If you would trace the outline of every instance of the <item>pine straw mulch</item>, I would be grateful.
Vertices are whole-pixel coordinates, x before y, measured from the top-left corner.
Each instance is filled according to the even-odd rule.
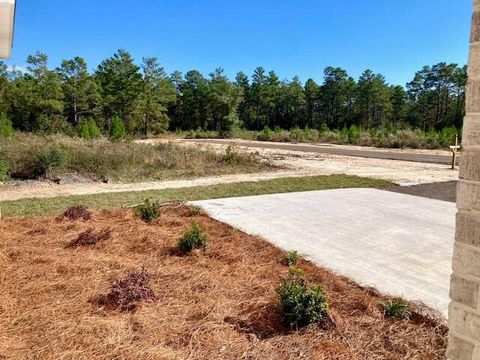
[[[69,220],[65,218],[49,218],[2,219],[0,226],[0,359],[298,359],[444,359],[447,328],[442,322],[416,313],[411,320],[385,319],[377,303],[388,299],[302,259],[298,265],[312,283],[323,283],[330,300],[332,318],[336,320],[336,328],[325,330],[316,325],[299,331],[290,331],[282,326],[274,307],[277,300],[275,290],[281,277],[289,271],[282,263],[283,252],[259,238],[250,236],[201,214],[192,214],[188,206],[165,208],[160,219],[151,225],[143,224],[129,209],[97,211],[90,220]],[[197,222],[209,236],[209,250],[182,256],[176,251],[176,241],[193,222]],[[104,296],[115,296],[115,286],[124,287],[122,280],[140,285],[145,292],[119,296],[120,308],[112,308],[99,301]],[[93,245],[68,247],[79,235],[90,229],[109,229],[110,237]],[[125,296],[137,301],[145,295],[149,301],[139,303],[127,312],[120,307]],[[148,272],[148,279],[141,279],[142,267]],[[128,276],[135,271],[140,278]]]

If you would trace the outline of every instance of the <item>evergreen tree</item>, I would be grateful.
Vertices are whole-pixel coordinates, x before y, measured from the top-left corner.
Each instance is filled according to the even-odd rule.
[[[99,99],[98,89],[93,78],[88,72],[86,61],[80,57],[76,57],[70,60],[63,60],[60,67],[56,70],[60,75],[63,85],[65,112],[67,118],[72,124],[76,125],[80,123],[82,118],[96,116]]]
[[[186,74],[182,89],[183,120],[185,125],[184,129],[201,129],[208,130],[208,124],[211,124],[212,115],[210,111],[209,102],[209,84],[208,82],[201,73],[195,70],[191,70]]]
[[[151,57],[149,58],[144,58],[142,66],[143,74],[142,91],[140,99],[140,109],[143,135],[147,136],[149,131],[156,133],[164,132],[168,127],[169,123],[168,110],[168,106],[174,103],[176,98],[176,90],[173,84],[167,76],[163,68],[158,63],[156,58]]]
[[[53,131],[62,126],[61,122],[62,120],[64,107],[63,104],[63,96],[62,85],[58,74],[54,71],[48,69],[48,55],[38,52],[33,55],[28,56],[27,61],[27,67],[28,73],[25,80],[31,83],[23,88],[30,93],[25,95],[32,101],[28,103],[33,107],[30,110],[34,120],[34,128],[39,131],[48,132]]]
[[[361,121],[363,126],[367,128],[385,126],[391,111],[390,94],[390,89],[382,75],[373,73],[370,69],[363,72],[358,81],[358,103]]]
[[[228,79],[224,74],[222,68],[217,68],[214,73],[210,74],[210,79],[209,83],[210,91],[210,113],[212,114],[210,128],[225,133],[231,130],[234,125],[238,125],[238,107],[240,103],[242,94],[242,90]]]
[[[138,117],[137,118],[139,104],[142,88],[142,77],[140,73],[140,68],[134,64],[133,59],[127,51],[123,50],[118,50],[112,57],[104,61],[99,65],[95,74],[101,95],[103,112],[105,118],[110,119],[114,116],[120,116],[125,123],[126,128],[130,133],[136,128]]]
[[[304,89],[306,105],[306,111],[307,125],[312,128],[319,126],[320,121],[319,112],[319,96],[320,88],[313,79],[308,79],[305,85]]]

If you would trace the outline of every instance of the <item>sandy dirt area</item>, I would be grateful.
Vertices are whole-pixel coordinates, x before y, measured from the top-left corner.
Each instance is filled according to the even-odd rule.
[[[56,184],[45,182],[22,182],[0,185],[0,201],[15,200],[26,198],[48,198],[60,196],[83,195],[132,191],[137,191],[210,185],[248,181],[258,181],[283,177],[340,174],[352,175],[389,180],[403,186],[458,180],[458,170],[451,170],[447,165],[416,162],[357,157],[295,151],[278,149],[255,148],[242,146],[240,141],[235,147],[236,151],[257,153],[261,160],[282,167],[282,170],[267,173],[251,174],[241,174],[191,179],[123,184],[111,183],[107,184],[99,183]],[[176,143],[201,148],[209,148],[223,153],[229,144],[200,144],[175,140]],[[145,143],[152,143],[168,141],[159,139],[160,140],[141,140]],[[433,154],[440,154],[436,150]]]
[[[235,147],[237,151],[257,153],[263,160],[302,174],[318,175],[341,174],[352,175],[389,180],[404,186],[458,180],[458,170],[451,170],[449,166],[438,164],[404,161],[346,156],[308,152],[293,151],[280,149],[254,148],[240,145],[243,143],[236,140]],[[186,146],[198,146],[213,149],[223,153],[229,144],[202,144],[178,141]],[[420,154],[426,154],[445,155],[441,150],[436,150],[431,153],[425,153],[426,150],[410,150],[416,151]],[[390,152],[404,152],[407,150],[394,149]],[[144,140],[148,142],[153,143],[160,140]],[[372,147],[367,151],[376,151]],[[340,145],[331,145],[338,147]]]

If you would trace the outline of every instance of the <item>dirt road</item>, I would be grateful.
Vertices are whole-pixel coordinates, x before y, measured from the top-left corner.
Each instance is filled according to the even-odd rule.
[[[452,161],[452,157],[446,152],[430,152],[410,150],[411,151],[403,151],[383,149],[381,150],[369,148],[364,148],[349,146],[321,145],[282,143],[254,141],[219,139],[196,139],[192,140],[184,140],[197,143],[220,144],[229,144],[233,143],[244,147],[261,148],[313,153],[328,154],[334,155],[392,160],[426,163],[450,165]]]

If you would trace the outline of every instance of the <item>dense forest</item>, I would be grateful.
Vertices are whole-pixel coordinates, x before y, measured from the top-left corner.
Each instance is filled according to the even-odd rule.
[[[235,128],[254,130],[281,128],[340,129],[356,126],[363,129],[376,128],[389,128],[437,130],[447,127],[461,128],[464,114],[465,88],[467,78],[465,66],[443,63],[424,67],[416,73],[406,87],[388,84],[383,76],[366,69],[357,80],[348,75],[347,70],[328,66],[323,73],[323,80],[320,84],[309,78],[304,85],[298,77],[283,81],[274,71],[267,71],[261,67],[256,68],[252,76],[239,72],[234,79],[229,79],[220,67],[206,77],[195,69],[183,74],[177,71],[168,76],[155,57],[144,58],[139,66],[127,51],[120,50],[111,57],[105,60],[90,74],[85,59],[78,57],[63,61],[57,69],[49,69],[47,55],[38,52],[28,57],[26,71],[11,70],[3,62],[0,67],[0,135],[5,135],[14,130],[30,132],[78,134],[86,138],[95,137],[103,133],[117,139],[127,135],[155,134],[170,130],[214,130],[224,134]]]

